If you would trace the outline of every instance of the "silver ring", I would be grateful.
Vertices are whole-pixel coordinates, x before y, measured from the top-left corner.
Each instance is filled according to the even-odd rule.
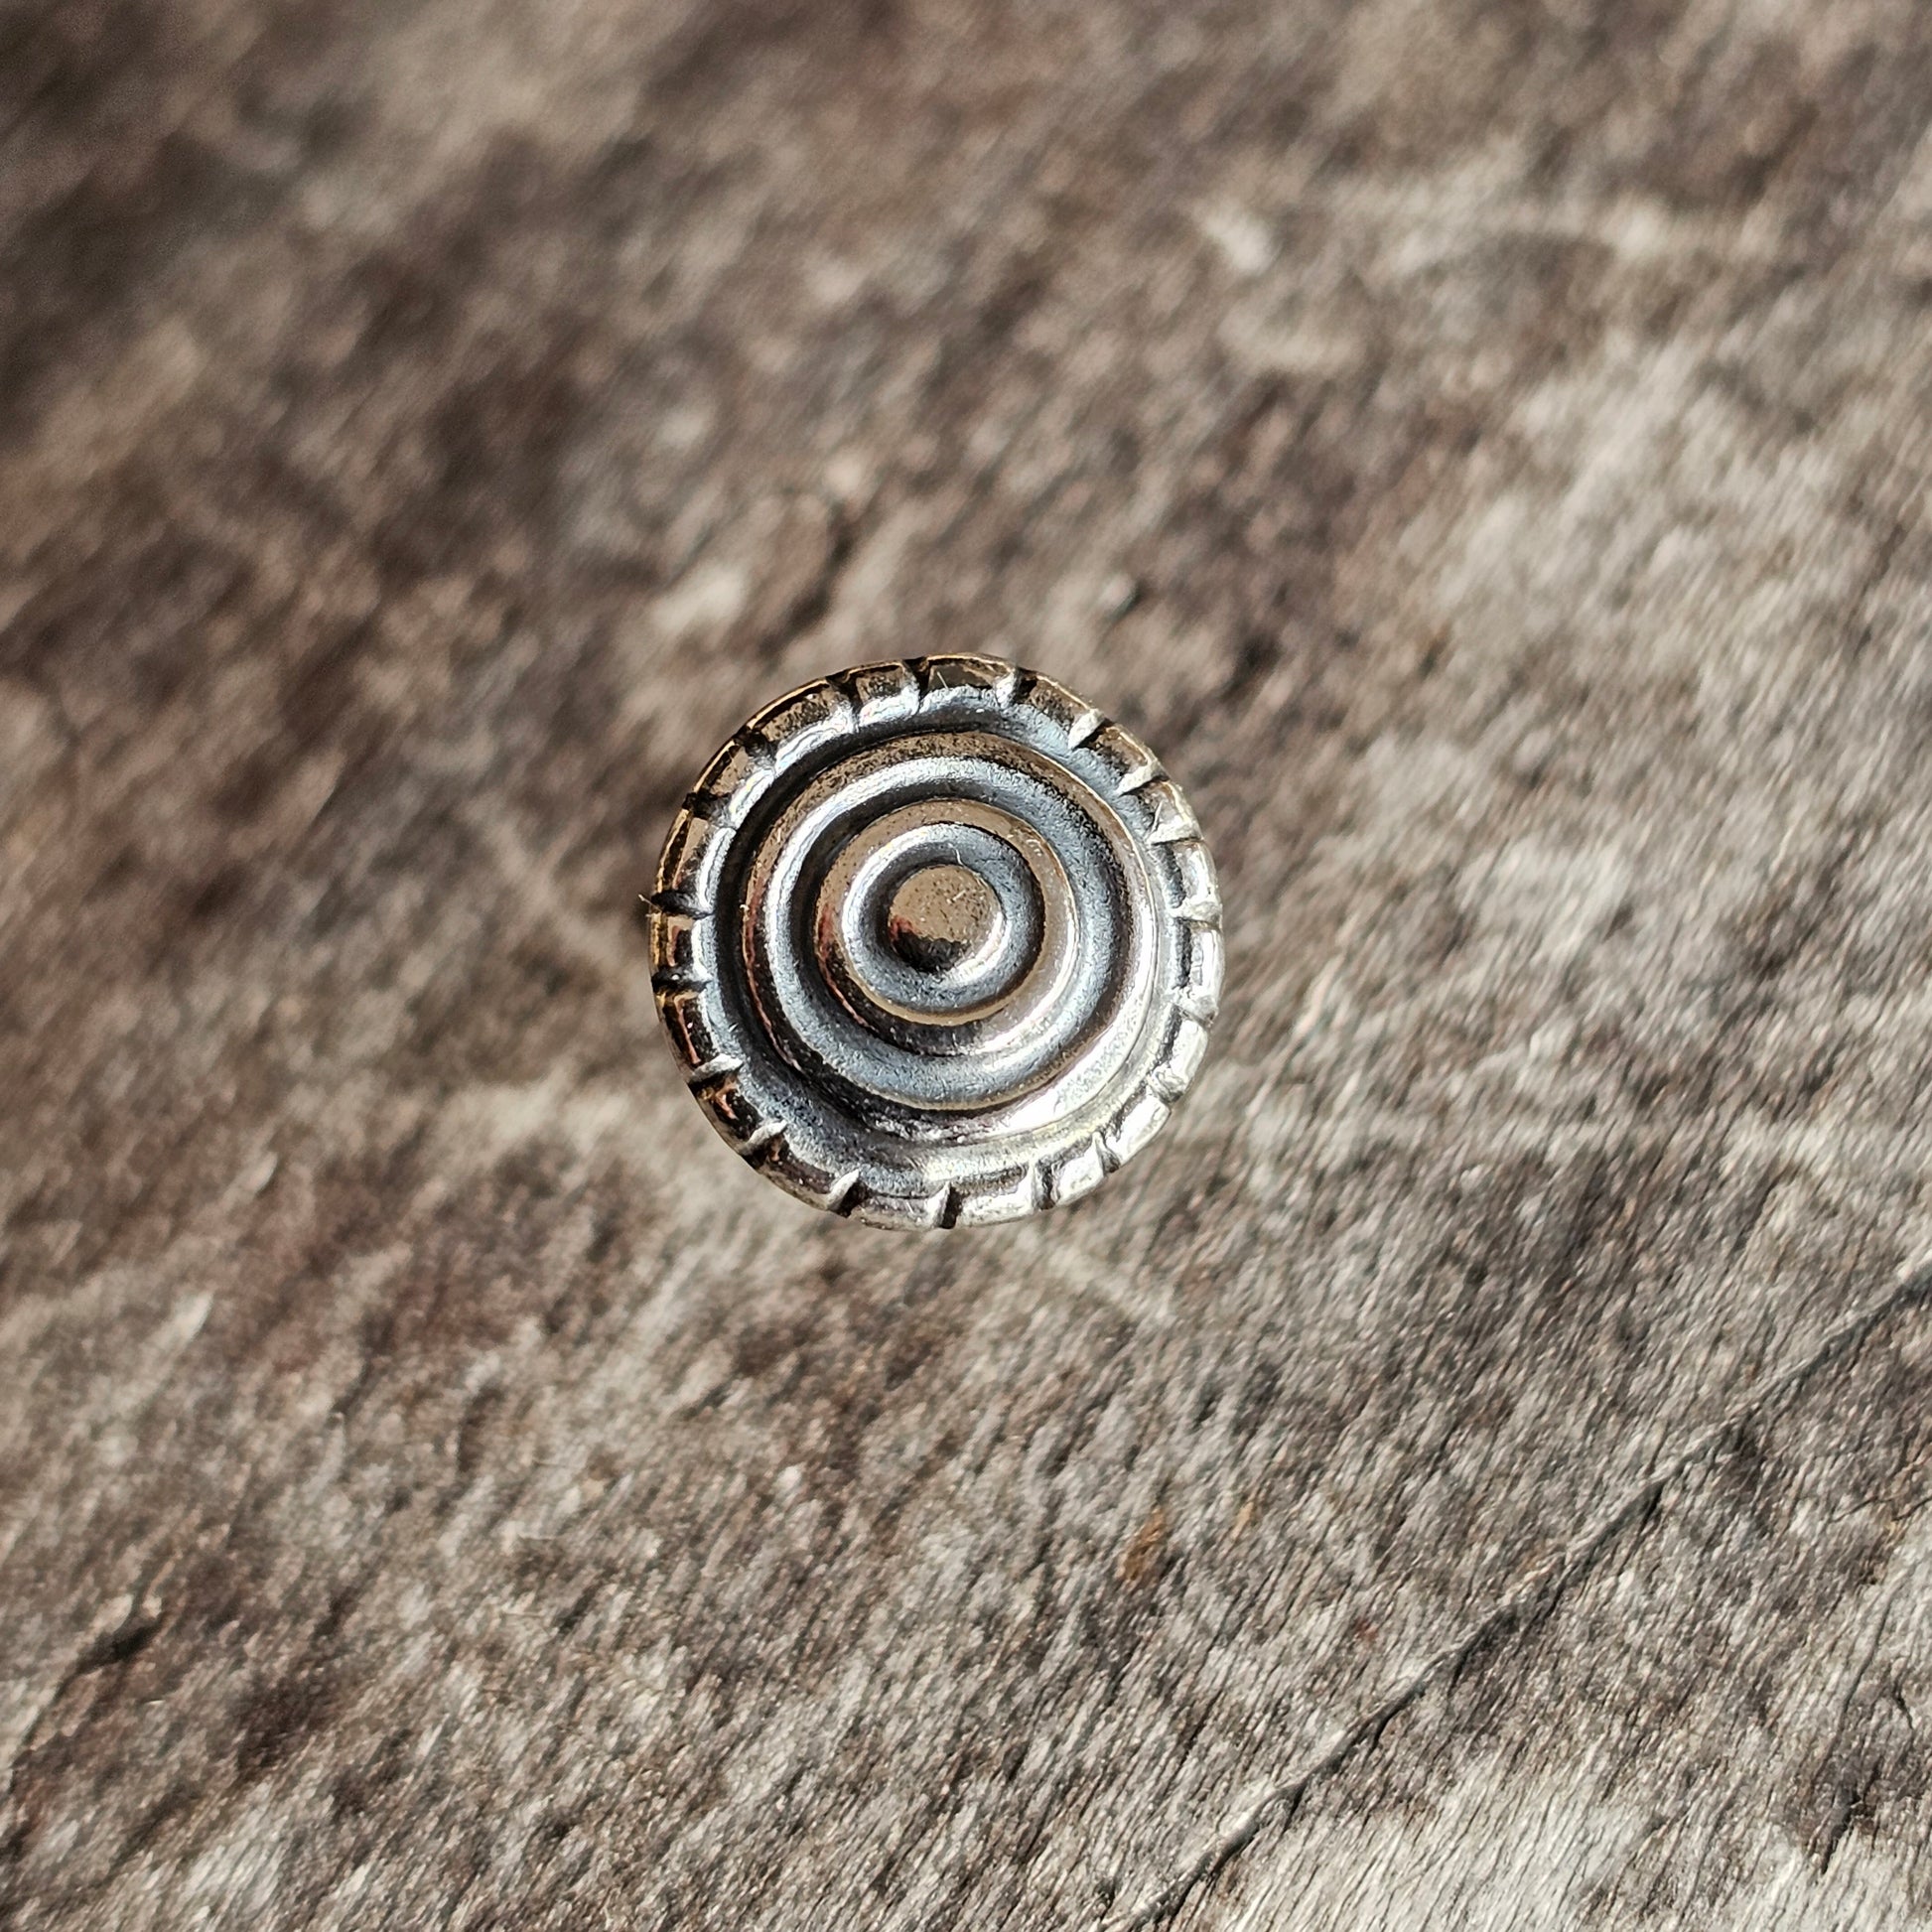
[[[931,1228],[1015,1218],[1084,1194],[1156,1134],[1199,1065],[1223,977],[1218,889],[1199,827],[1180,792],[1144,746],[1053,681],[986,657],[940,657],[857,668],[799,689],[756,716],[716,757],[675,818],[649,903],[653,990],[689,1084],[724,1137],[783,1188],[822,1207],[879,1225]]]

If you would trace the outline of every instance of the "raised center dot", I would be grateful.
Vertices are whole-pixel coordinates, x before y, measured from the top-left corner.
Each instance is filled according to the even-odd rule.
[[[1005,929],[1005,916],[996,893],[982,876],[963,865],[943,864],[922,869],[905,878],[893,894],[886,920],[888,942],[900,959],[919,972],[935,976],[946,974],[997,945]]]

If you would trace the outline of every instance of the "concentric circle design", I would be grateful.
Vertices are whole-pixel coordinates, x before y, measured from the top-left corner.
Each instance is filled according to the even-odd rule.
[[[817,1205],[883,1226],[935,1227],[1015,1218],[1085,1193],[1157,1133],[1200,1062],[1223,974],[1218,892],[1199,829],[1181,793],[1143,745],[1052,681],[990,658],[952,656],[861,667],[799,689],[758,715],[718,754],[675,819],[648,903],[656,1002],[693,1090],[722,1134],[782,1187]]]

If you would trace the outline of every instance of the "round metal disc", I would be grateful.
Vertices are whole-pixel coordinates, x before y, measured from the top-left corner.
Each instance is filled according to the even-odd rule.
[[[649,919],[656,1002],[691,1087],[724,1137],[778,1184],[807,1201],[879,1225],[927,1228],[1015,1218],[1085,1193],[1157,1133],[1199,1064],[1221,985],[1220,904],[1211,863],[1186,800],[1145,747],[1053,681],[986,657],[949,656],[861,667],[801,688],[759,713],[720,751],[677,815],[660,864]]]

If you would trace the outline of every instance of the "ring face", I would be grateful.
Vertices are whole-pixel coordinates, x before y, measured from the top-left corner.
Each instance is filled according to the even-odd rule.
[[[715,758],[675,818],[648,905],[653,991],[690,1086],[723,1136],[780,1186],[811,1203],[877,1225],[927,1228],[1016,1218],[1087,1192],[1156,1134],[1199,1065],[1223,977],[1219,898],[1211,862],[1187,802],[1146,748],[1056,683],[988,657],[947,656],[856,668],[797,690],[755,717]]]

